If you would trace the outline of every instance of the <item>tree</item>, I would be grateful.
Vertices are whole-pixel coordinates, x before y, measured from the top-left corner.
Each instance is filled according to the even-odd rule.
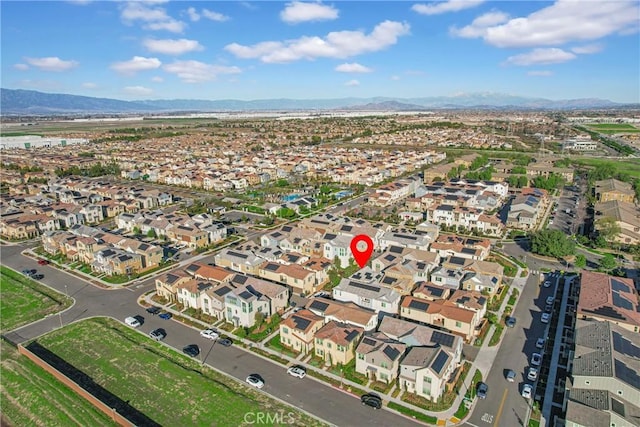
[[[559,230],[553,230],[545,229],[531,234],[531,252],[541,255],[562,258],[575,253],[575,244],[566,234]]]
[[[610,217],[604,217],[596,220],[596,227],[595,227],[598,231],[598,235],[602,237],[609,245],[613,244],[613,243],[621,231],[621,229],[619,225],[614,218]]]
[[[153,228],[149,230],[147,234],[147,237],[152,238],[156,238],[157,236],[157,235],[154,229]]]
[[[575,258],[574,264],[576,268],[580,269],[584,269],[586,267],[587,261],[585,256],[581,254],[577,254]]]
[[[617,262],[615,258],[612,254],[608,253],[607,252],[600,260],[600,267],[605,270],[609,271],[617,267]]]
[[[260,311],[257,311],[255,314],[255,321],[256,329],[259,329],[262,325],[264,323],[265,317],[264,313]]]

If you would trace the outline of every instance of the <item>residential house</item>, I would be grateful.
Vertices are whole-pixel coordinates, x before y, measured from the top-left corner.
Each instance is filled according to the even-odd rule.
[[[611,218],[619,228],[620,232],[614,237],[615,242],[625,245],[632,245],[640,243],[640,208],[633,204],[624,202],[617,200],[611,200],[609,201],[595,204],[594,208],[595,212],[595,227],[598,231],[601,227],[600,220],[606,218]]]
[[[464,271],[459,269],[453,270],[441,267],[437,267],[436,269],[431,272],[431,282],[437,286],[445,287],[449,289],[454,290],[460,289],[461,284],[463,279],[465,275]]]
[[[397,378],[401,359],[404,354],[406,349],[406,345],[390,338],[381,332],[372,332],[364,335],[356,349],[356,372],[363,374],[372,380],[389,383]]]
[[[329,321],[316,332],[315,337],[315,355],[325,360],[325,362],[334,365],[346,365],[354,358],[355,348],[364,332],[364,329],[359,327],[334,321]]]
[[[378,317],[376,312],[358,306],[352,303],[346,302],[342,302],[320,297],[313,297],[307,305],[307,308],[316,314],[325,318],[327,322],[331,320],[352,325],[358,327],[362,327],[365,331],[369,331],[375,329],[378,323]]]
[[[401,295],[392,289],[374,284],[361,282],[347,278],[343,278],[340,282],[333,290],[333,297],[335,300],[354,303],[361,307],[373,310],[381,316],[385,313],[392,314],[397,314],[399,311],[399,304],[401,299]]]
[[[251,275],[258,275],[259,268],[264,263],[265,259],[255,256],[252,252],[246,251],[242,251],[229,248],[226,248],[216,254],[214,258],[216,266],[219,266],[231,269],[231,270]]]
[[[598,202],[606,202],[614,200],[621,201],[619,202],[633,203],[635,198],[635,192],[631,184],[611,178],[609,179],[596,182],[594,188],[595,195]]]
[[[317,287],[316,272],[297,264],[284,264],[277,262],[265,262],[258,268],[258,276],[268,280],[270,280],[290,286],[293,291],[302,295],[307,295],[316,291]]]
[[[408,392],[435,402],[441,397],[445,390],[447,384],[454,373],[457,366],[451,355],[437,344],[436,346],[412,347],[408,349],[405,356],[400,364],[399,382],[402,389]]]
[[[177,290],[179,285],[192,279],[192,276],[184,270],[178,269],[163,274],[155,279],[156,291],[157,295],[169,301],[173,302],[177,301]]]
[[[468,343],[474,338],[478,331],[476,329],[482,320],[478,312],[446,304],[446,301],[439,300],[433,301],[425,300],[411,296],[407,296],[403,298],[401,305],[401,317],[445,329],[464,338]]]
[[[304,309],[292,314],[280,323],[279,327],[280,333],[280,340],[281,344],[299,353],[305,354],[312,350],[314,345],[314,338],[317,331],[323,326],[325,321],[324,317],[315,314],[309,310]]]

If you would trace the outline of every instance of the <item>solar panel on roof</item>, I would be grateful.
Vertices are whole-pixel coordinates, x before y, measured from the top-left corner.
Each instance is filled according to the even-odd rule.
[[[239,296],[244,299],[249,299],[253,297],[253,294],[250,292],[246,290],[240,293]]]
[[[640,347],[637,346],[632,342],[622,335],[617,332],[613,331],[612,333],[614,350],[620,353],[634,358],[640,360]]]
[[[440,374],[445,365],[445,364],[449,357],[447,353],[442,350],[440,350],[434,361],[431,366],[432,369],[438,374]]]
[[[364,338],[363,341],[364,344],[371,346],[375,346],[377,343],[376,341],[370,338]]]
[[[268,263],[264,268],[265,270],[275,272],[273,271],[277,271],[279,269],[280,265],[278,264]]]
[[[215,290],[214,291],[215,294],[221,297],[225,295],[231,291],[232,290],[228,287],[226,285]]]
[[[352,231],[353,227],[351,226],[343,225],[341,228],[342,232],[343,231],[349,232]]]
[[[311,321],[309,320],[296,315],[295,314],[292,318],[293,323],[294,323],[296,328],[300,330],[304,330],[310,325]]]
[[[617,292],[613,292],[612,295],[612,301],[615,306],[621,308],[628,310],[633,310],[633,305],[629,300],[622,296]]]
[[[428,303],[423,301],[419,301],[414,299],[415,300],[411,300],[409,304],[409,308],[417,309],[418,310],[425,311],[428,309],[429,305]]]
[[[145,243],[141,243],[143,244],[140,244],[139,249],[144,251],[145,250],[146,250],[151,246]]]
[[[413,235],[401,234],[395,234],[396,237],[411,240],[417,240],[417,237]]]
[[[314,300],[310,305],[309,308],[311,309],[315,309],[324,312],[329,306],[329,304],[318,300]]]
[[[327,240],[332,240],[336,238],[337,236],[336,234],[328,233],[326,234],[325,234],[324,238]]]
[[[389,345],[388,345],[384,348],[383,352],[391,361],[396,360],[396,358],[400,355],[400,351],[393,347]]]
[[[392,246],[389,248],[389,252],[394,253],[396,253],[401,254],[404,250],[404,248],[396,246]]]
[[[624,418],[625,416],[625,408],[624,404],[616,399],[612,398],[611,399],[611,407],[612,411],[613,411],[619,415]]]
[[[636,388],[636,389],[640,389],[640,377],[637,372],[633,369],[628,367],[625,363],[619,360],[614,358],[615,377]]]
[[[390,262],[396,259],[396,256],[389,254],[384,257],[385,260]]]
[[[230,256],[239,257],[237,258],[247,259],[248,257],[248,255],[239,253],[234,251],[229,251],[227,252]]]
[[[630,288],[624,283],[616,279],[611,279],[612,290],[615,291],[620,292],[620,291],[629,293],[630,292]]]
[[[395,283],[397,280],[397,279],[387,276],[385,276],[382,280],[381,282],[388,285]]]
[[[349,285],[350,286],[374,292],[379,292],[381,288],[380,287],[364,284],[357,282],[351,281],[350,280]]]
[[[289,226],[283,226],[282,229],[284,232],[291,232],[293,229],[293,227]]]
[[[456,337],[450,334],[438,331],[434,331],[432,334],[431,341],[435,343],[439,344],[444,347],[451,348],[452,348],[455,338]]]
[[[471,248],[466,248],[466,247],[461,250],[461,253],[468,254],[473,254],[477,251],[475,249]]]
[[[358,336],[359,334],[357,330],[352,330],[346,335],[345,340],[348,342],[350,342]]]
[[[626,318],[617,311],[611,307],[607,306],[603,306],[593,310],[589,310],[585,309],[582,311],[590,313],[589,312],[608,317],[621,320],[626,320]]]
[[[190,272],[194,272],[198,270],[200,267],[200,265],[194,264],[189,264],[191,265],[187,266],[186,270]]]
[[[248,279],[248,277],[243,275],[236,275],[232,280],[233,283],[242,284],[244,284]]]

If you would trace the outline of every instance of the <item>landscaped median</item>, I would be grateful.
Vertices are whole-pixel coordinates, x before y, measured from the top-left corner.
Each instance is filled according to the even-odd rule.
[[[194,426],[227,425],[241,425],[246,423],[245,414],[260,412],[292,414],[294,425],[318,426],[324,423],[263,393],[258,392],[237,381],[230,381],[228,377],[159,343],[152,340],[112,319],[104,318],[93,318],[75,323],[54,331],[30,343],[25,347],[43,358],[67,375],[83,381],[85,386],[120,408],[118,413],[125,416],[138,425],[150,425],[149,422],[170,426],[187,425]]]

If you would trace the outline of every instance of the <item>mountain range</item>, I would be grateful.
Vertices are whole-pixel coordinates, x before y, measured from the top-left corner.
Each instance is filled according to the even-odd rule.
[[[306,99],[269,99],[245,101],[228,99],[216,100],[175,99],[126,101],[107,98],[99,98],[66,94],[58,94],[19,89],[7,89],[1,88],[0,115],[54,115],[152,113],[185,112],[260,111],[295,111],[340,110],[363,111],[420,111],[444,109],[506,109],[557,110],[639,107],[636,105],[620,104],[607,100],[591,98],[583,99],[557,100],[524,97],[490,92],[480,93],[470,93],[448,96],[409,98],[376,97],[370,98]]]

